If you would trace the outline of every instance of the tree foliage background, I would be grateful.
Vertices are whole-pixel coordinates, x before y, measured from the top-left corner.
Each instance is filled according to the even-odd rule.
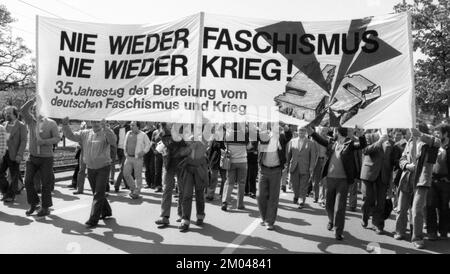
[[[426,57],[417,61],[415,67],[416,101],[418,109],[425,113],[449,117],[450,96],[450,0],[414,0],[413,4],[408,4],[404,2],[397,4],[394,8],[395,12],[410,11],[412,15],[414,50],[420,50]]]
[[[24,43],[22,38],[13,36],[11,32],[11,25],[15,20],[4,5],[0,5],[0,109],[3,109],[4,105],[13,105],[20,106],[35,91],[35,67],[30,56],[31,52],[29,48]]]

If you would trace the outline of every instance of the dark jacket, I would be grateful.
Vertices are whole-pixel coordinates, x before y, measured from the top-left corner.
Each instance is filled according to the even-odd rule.
[[[349,138],[345,138],[344,147],[340,153],[340,157],[343,163],[344,169],[347,179],[348,184],[354,184],[354,179],[359,177],[358,170],[355,160],[355,156],[354,151],[366,147],[367,144],[364,135],[359,138],[359,143],[355,143],[354,141]],[[314,132],[311,136],[316,142],[323,146],[327,147],[327,161],[324,167],[322,177],[326,177],[328,172],[328,168],[332,154],[334,151],[336,146],[336,142],[330,139],[328,140],[325,139],[318,134]]]
[[[399,163],[401,157],[404,150],[406,146],[406,142],[400,141],[394,144],[392,153],[393,165],[393,182],[396,187],[397,185],[398,187],[402,172],[400,168]]]
[[[392,177],[392,172],[394,164],[393,157],[392,158],[393,144],[389,141],[381,143],[377,141],[370,145],[369,145],[362,150],[363,154],[364,154],[363,159],[360,178],[363,180],[373,182],[381,175],[381,183],[384,185],[389,185]]]
[[[207,155],[209,167],[212,170],[218,170],[220,167],[221,149],[225,149],[225,147],[224,142],[220,141],[213,140],[210,144],[207,150]]]
[[[20,156],[23,160],[23,156],[25,148],[27,143],[28,137],[28,131],[26,125],[22,122],[18,120],[16,120],[15,124],[11,130],[9,139],[7,141],[7,146],[10,160],[14,161],[16,160],[16,156]],[[6,130],[6,122],[4,125]]]

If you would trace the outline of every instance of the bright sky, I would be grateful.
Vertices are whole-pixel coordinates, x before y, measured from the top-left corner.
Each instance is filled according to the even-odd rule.
[[[246,17],[294,21],[309,21],[350,19],[393,13],[393,6],[403,0],[278,0],[170,0],[85,0],[2,0],[2,2],[17,20],[13,25],[12,34],[24,38],[27,46],[34,51],[35,45],[35,16],[39,15],[51,17],[59,17],[72,20],[96,22],[102,23],[131,24],[149,23],[154,24],[164,23],[197,13],[201,11],[219,14]]]

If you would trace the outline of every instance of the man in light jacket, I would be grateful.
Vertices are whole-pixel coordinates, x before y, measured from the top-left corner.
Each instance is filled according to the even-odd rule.
[[[147,134],[141,131],[139,122],[133,121],[130,125],[131,130],[126,134],[124,146],[124,152],[126,158],[124,166],[124,177],[128,186],[130,187],[130,194],[129,194],[132,199],[137,199],[141,190],[142,186],[143,156],[150,150],[151,144]],[[133,169],[135,176],[136,180],[133,179],[132,175]]]

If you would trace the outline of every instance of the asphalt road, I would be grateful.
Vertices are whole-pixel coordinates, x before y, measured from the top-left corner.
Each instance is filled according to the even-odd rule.
[[[14,204],[0,204],[0,253],[162,253],[166,254],[195,253],[229,254],[258,253],[274,254],[283,253],[357,253],[366,254],[375,253],[379,254],[398,253],[450,253],[450,241],[426,242],[427,246],[425,250],[416,250],[410,242],[393,240],[394,214],[387,222],[386,227],[387,235],[376,235],[372,229],[363,229],[360,224],[361,212],[361,198],[359,194],[358,212],[347,212],[344,241],[335,241],[333,232],[326,230],[327,219],[325,210],[318,205],[313,203],[311,198],[307,199],[308,206],[300,210],[292,204],[293,193],[289,192],[281,194],[277,221],[275,225],[275,231],[268,231],[265,227],[261,226],[256,201],[249,197],[245,197],[246,210],[236,210],[236,199],[227,213],[220,210],[220,201],[207,202],[205,223],[201,228],[192,223],[189,233],[180,233],[176,221],[176,199],[173,200],[172,214],[170,227],[160,230],[153,222],[159,217],[161,193],[155,193],[150,189],[144,189],[140,200],[130,200],[127,189],[116,193],[112,192],[108,197],[113,211],[113,218],[100,222],[96,229],[86,229],[84,223],[88,219],[92,198],[87,181],[85,195],[72,196],[73,190],[67,188],[71,180],[63,180],[56,183],[53,199],[54,206],[50,216],[44,218],[28,217],[24,213],[28,207],[24,192],[17,197]],[[66,172],[55,174],[60,180],[71,173]],[[192,215],[195,219],[195,204]]]

